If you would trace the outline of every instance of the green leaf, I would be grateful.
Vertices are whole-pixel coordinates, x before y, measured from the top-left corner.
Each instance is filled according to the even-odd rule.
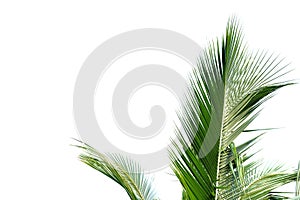
[[[279,81],[288,71],[284,63],[284,59],[271,55],[264,51],[250,52],[247,46],[243,41],[244,36],[237,19],[233,17],[228,22],[225,35],[220,40],[212,41],[199,56],[197,66],[189,78],[190,82],[186,97],[178,114],[180,122],[176,130],[178,142],[173,141],[170,149],[171,167],[178,178],[183,188],[183,199],[217,199],[236,199],[253,196],[248,190],[249,174],[261,166],[259,161],[249,161],[252,156],[247,154],[249,148],[254,145],[259,137],[255,137],[241,146],[235,147],[233,142],[242,132],[246,132],[248,126],[259,114],[261,105],[273,96],[275,91],[293,83]],[[274,186],[266,184],[271,190],[264,188],[261,192],[268,196],[273,189],[294,179],[294,173],[279,174],[269,177],[261,177],[267,183],[275,181]],[[260,191],[255,188],[251,187],[255,191]],[[258,198],[262,196],[257,193]]]
[[[108,177],[113,180],[117,183],[124,188],[127,193],[132,200],[151,200],[158,199],[155,191],[152,184],[152,179],[149,179],[143,172],[139,165],[133,161],[120,155],[115,155],[111,154],[107,155],[100,153],[92,147],[80,141],[80,145],[74,145],[84,150],[84,153],[79,155],[79,159],[84,163],[95,169]]]

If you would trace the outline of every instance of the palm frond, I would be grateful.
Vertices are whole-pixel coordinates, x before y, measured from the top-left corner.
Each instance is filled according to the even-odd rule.
[[[200,55],[197,66],[194,70],[190,77],[190,87],[187,93],[180,112],[178,114],[182,128],[176,128],[179,143],[173,140],[170,155],[172,162],[172,168],[184,189],[186,199],[228,199],[227,192],[232,185],[236,183],[237,175],[239,176],[239,183],[241,183],[242,176],[246,176],[246,172],[242,162],[244,158],[240,157],[238,148],[231,146],[235,140],[259,114],[261,105],[273,96],[275,91],[293,83],[279,81],[281,77],[288,72],[283,59],[263,51],[259,51],[252,53],[249,51],[247,46],[243,41],[243,35],[242,30],[236,18],[232,17],[228,22],[226,32],[221,41],[217,40],[211,43]],[[270,180],[278,180],[278,185],[291,177],[283,174],[280,178],[273,178]],[[241,196],[245,193],[245,188],[239,187],[242,189],[237,193]],[[229,166],[233,159],[235,159],[235,166]],[[247,167],[255,167],[255,162]],[[237,170],[239,174],[232,173]],[[251,144],[246,144],[242,149]]]
[[[253,167],[247,169],[242,167],[244,170],[243,178],[241,180],[238,171],[233,172],[238,176],[235,183],[231,187],[231,189],[223,193],[223,197],[225,197],[228,199],[251,200],[268,199],[272,199],[281,197],[283,200],[283,194],[285,193],[274,192],[274,189],[278,188],[283,185],[287,184],[296,180],[296,172],[287,170],[281,165],[275,164],[266,166],[262,169],[256,166],[262,166],[262,162],[255,166],[257,167]]]
[[[120,155],[116,155],[112,154],[106,155],[100,153],[92,147],[80,141],[80,145],[74,145],[84,150],[84,152],[79,155],[79,159],[84,163],[95,169],[110,178],[123,187],[129,196],[133,200],[153,200],[158,199],[156,193],[152,184],[152,179],[148,178],[143,172],[141,168],[138,164],[131,160]]]
[[[244,194],[238,199],[268,199],[273,196],[274,198],[274,193],[272,192],[273,190],[291,182],[295,181],[296,174],[293,172],[282,170],[280,167],[276,166],[275,168],[271,167],[269,167],[265,170],[259,171],[255,170],[247,172],[246,177],[247,182],[245,187],[244,190]]]

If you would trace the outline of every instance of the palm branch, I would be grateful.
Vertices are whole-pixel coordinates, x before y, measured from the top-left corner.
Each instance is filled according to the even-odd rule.
[[[129,197],[133,200],[154,200],[158,199],[156,193],[152,184],[152,179],[146,176],[143,172],[140,166],[135,162],[130,159],[120,155],[110,154],[105,155],[99,152],[95,149],[87,144],[79,141],[79,145],[75,145],[83,150],[83,153],[79,155],[79,159],[84,163],[105,175],[120,185],[127,193]]]
[[[296,180],[296,171],[285,170],[282,166],[274,164],[261,169],[262,161],[255,161],[248,151],[257,138],[251,139],[244,144],[236,147],[234,141],[241,133],[246,132],[246,128],[259,114],[261,105],[273,96],[275,91],[293,83],[280,80],[288,71],[283,59],[269,54],[265,51],[251,52],[243,41],[243,33],[237,19],[233,17],[228,22],[225,35],[219,40],[211,42],[201,54],[198,60],[197,65],[190,77],[190,85],[179,114],[181,128],[176,129],[178,141],[173,141],[170,152],[173,171],[178,178],[183,188],[182,199],[196,200],[247,199],[268,199],[283,198],[284,196],[272,191],[283,185]]]

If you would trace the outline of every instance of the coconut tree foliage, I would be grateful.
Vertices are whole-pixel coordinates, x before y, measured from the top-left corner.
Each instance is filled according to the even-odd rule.
[[[287,82],[278,81],[287,71],[282,59],[269,55],[265,52],[249,52],[247,46],[243,41],[242,31],[236,19],[232,18],[228,23],[226,32],[222,39],[211,42],[198,59],[198,64],[190,78],[191,86],[179,115],[183,129],[177,129],[177,135],[180,143],[174,143],[171,153],[172,168],[184,188],[184,199],[255,199],[282,198],[271,191],[296,179],[296,172],[289,172],[279,165],[266,166],[261,169],[261,161],[254,161],[249,151],[257,138],[252,139],[241,146],[235,146],[234,141],[258,115],[260,106],[267,100],[271,98],[276,90],[291,84]],[[207,152],[208,147],[213,147]]]
[[[182,200],[249,200],[272,199],[287,199],[285,192],[278,192],[276,189],[283,185],[296,181],[296,196],[300,196],[299,170],[290,170],[279,164],[264,164],[262,160],[255,159],[255,153],[252,148],[263,135],[265,130],[246,130],[250,123],[258,116],[262,104],[272,97],[277,90],[293,83],[281,80],[288,71],[283,59],[263,51],[251,52],[243,40],[242,28],[235,17],[229,19],[225,34],[221,39],[210,42],[198,58],[197,65],[189,77],[189,87],[178,114],[180,121],[176,129],[177,140],[172,141],[170,152],[171,168],[182,186]],[[144,175],[138,164],[119,155],[104,155],[87,145],[82,143],[78,146],[85,151],[79,157],[81,161],[99,171],[118,183],[123,187],[132,200],[151,200],[158,199],[150,179]],[[242,134],[252,134],[252,138],[242,144],[236,145],[234,140]]]
[[[128,195],[132,200],[156,200],[157,198],[156,193],[152,184],[152,179],[146,176],[143,172],[139,165],[133,161],[120,155],[115,155],[111,154],[107,155],[102,154],[92,147],[80,141],[77,141],[81,144],[74,146],[81,148],[83,151],[83,153],[79,155],[79,159],[84,163],[105,175],[117,183],[124,188]]]

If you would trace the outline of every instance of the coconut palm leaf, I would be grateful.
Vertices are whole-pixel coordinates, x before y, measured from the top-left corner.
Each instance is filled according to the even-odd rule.
[[[264,199],[271,196],[271,191],[276,188],[295,179],[295,173],[286,172],[277,167],[272,167],[259,173],[255,177],[251,176],[254,172],[258,172],[259,162],[254,161],[244,164],[252,156],[246,155],[242,156],[243,152],[250,148],[257,138],[249,141],[243,145],[235,147],[233,142],[248,126],[256,117],[260,113],[259,109],[263,103],[272,97],[275,91],[293,83],[280,81],[281,77],[288,72],[283,60],[264,51],[259,51],[251,54],[243,40],[243,33],[237,19],[233,17],[228,22],[225,34],[222,39],[211,42],[208,46],[200,55],[197,66],[189,78],[190,85],[180,112],[178,114],[181,123],[176,130],[178,142],[173,141],[170,153],[173,171],[178,178],[183,188],[183,199],[197,200],[214,199]],[[265,187],[258,188],[265,183]]]
[[[235,183],[231,184],[231,189],[227,189],[227,190],[223,192],[223,197],[229,197],[232,199],[286,199],[289,198],[283,195],[286,193],[273,192],[273,190],[285,184],[296,181],[296,171],[289,170],[285,169],[283,165],[278,164],[274,164],[264,165],[263,160],[255,160],[251,158],[256,154],[246,155],[253,150],[250,148],[256,143],[263,134],[260,134],[241,145],[236,148],[233,142],[230,146],[231,151],[232,150],[233,159],[229,164],[232,170],[232,173],[235,179]]]
[[[283,165],[274,164],[270,165],[264,167],[263,169],[256,167],[250,166],[247,171],[242,165],[243,171],[243,177],[244,178],[240,179],[240,175],[236,169],[233,173],[237,175],[236,183],[232,185],[231,189],[223,193],[223,197],[227,196],[231,199],[270,199],[279,198],[283,199],[288,198],[283,195],[288,193],[283,193],[273,192],[273,190],[285,184],[292,182],[296,180],[296,172],[284,169]]]
[[[80,141],[80,145],[75,145],[85,151],[79,155],[79,159],[84,163],[95,169],[110,178],[123,187],[129,196],[133,200],[154,200],[158,199],[156,193],[152,184],[152,179],[148,178],[143,172],[139,165],[133,161],[120,155],[115,155],[111,154],[107,155],[100,153],[92,147]]]

